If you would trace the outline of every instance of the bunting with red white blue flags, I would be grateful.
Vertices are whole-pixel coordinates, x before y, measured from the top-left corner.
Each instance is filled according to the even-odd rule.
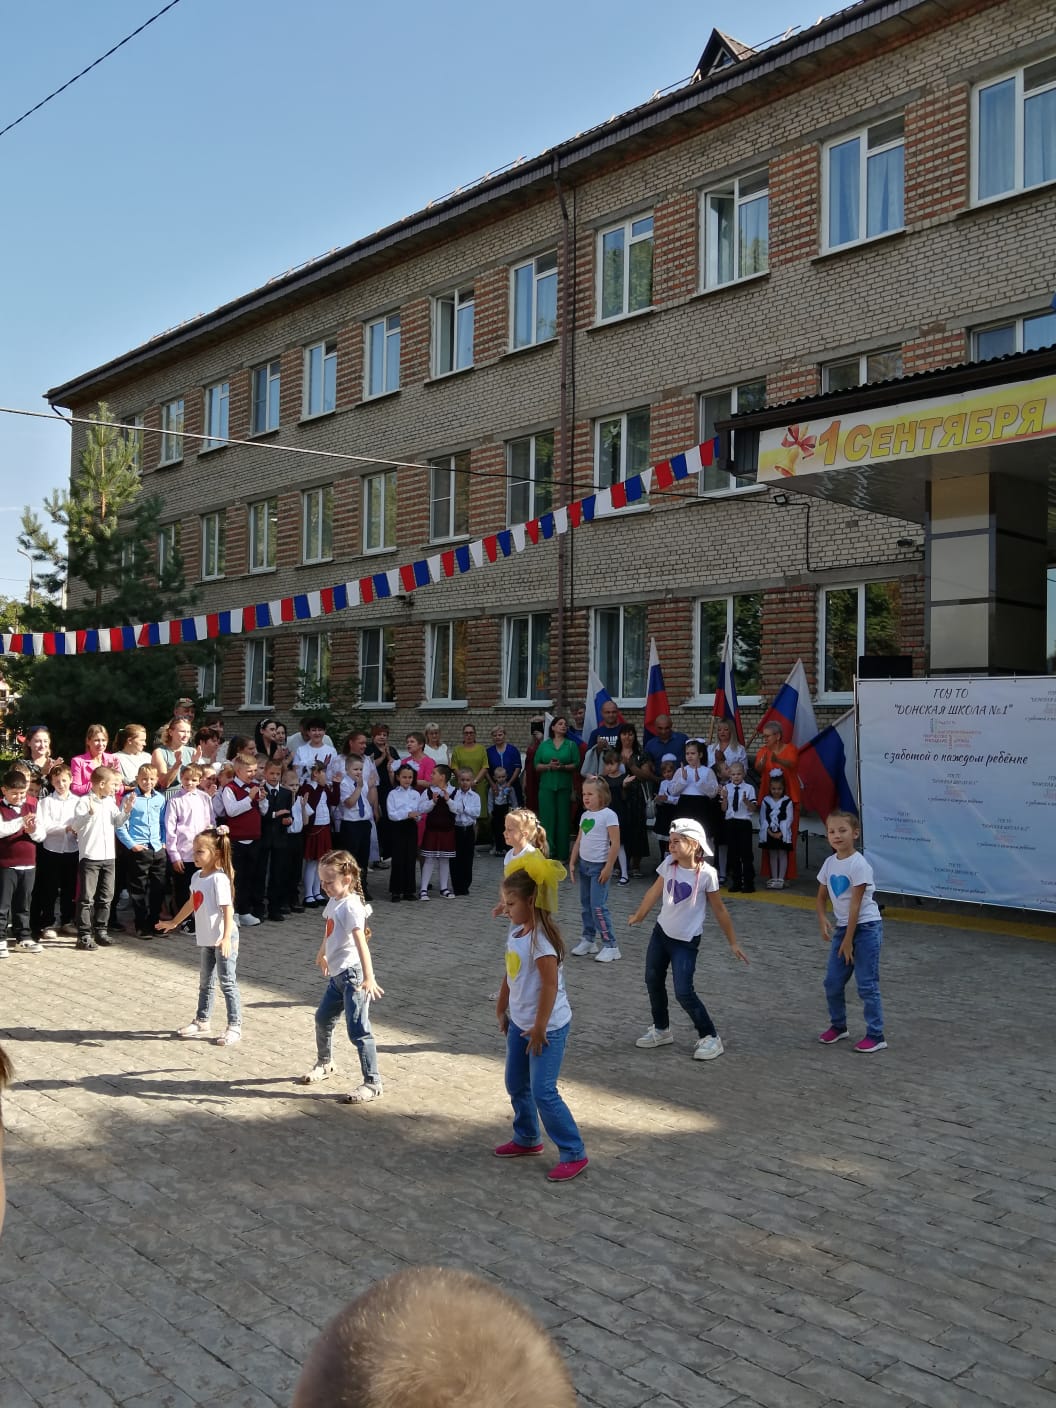
[[[713,712],[715,719],[726,719],[733,723],[738,741],[743,745],[745,741],[736,692],[733,665],[732,638],[728,633],[725,638],[719,663]]]

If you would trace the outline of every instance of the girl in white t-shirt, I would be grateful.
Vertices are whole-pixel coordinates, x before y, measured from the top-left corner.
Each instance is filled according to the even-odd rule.
[[[236,973],[239,935],[234,915],[233,887],[234,877],[230,841],[226,827],[207,829],[195,838],[192,849],[193,861],[197,869],[191,880],[189,899],[173,917],[156,925],[159,932],[170,933],[193,914],[197,944],[201,951],[198,1009],[195,1019],[177,1033],[182,1039],[208,1038],[215,985],[217,978],[226,1004],[227,1028],[215,1041],[216,1045],[229,1046],[241,1041],[241,1002]]]
[[[383,1090],[369,1014],[370,1002],[384,995],[375,978],[369,946],[370,930],[366,923],[373,909],[364,901],[359,866],[350,852],[332,849],[319,862],[319,879],[328,898],[324,911],[324,936],[315,961],[329,982],[315,1015],[317,1053],[316,1064],[302,1078],[302,1083],[311,1084],[328,1078],[336,1070],[332,1060],[332,1032],[343,1010],[349,1038],[358,1051],[362,1076],[361,1084],[343,1099],[346,1104],[368,1103],[381,1097]]]
[[[561,862],[550,859],[547,834],[536,813],[527,808],[516,808],[507,813],[504,823],[504,838],[509,848],[505,853],[503,865],[504,877],[518,869],[526,869],[538,887],[536,903],[538,908],[552,915],[556,914],[558,905],[558,886],[568,873]],[[505,912],[501,881],[499,901],[492,913],[494,917]]]
[[[844,811],[833,811],[826,819],[827,838],[835,853],[827,858],[819,872],[816,908],[822,940],[831,946],[824,983],[831,1024],[817,1039],[828,1046],[848,1037],[845,990],[853,972],[864,1010],[866,1034],[852,1049],[867,1055],[886,1049],[879,981],[879,963],[882,940],[882,915],[874,897],[874,879],[871,865],[854,846],[861,832],[857,816]],[[826,900],[831,900],[835,922],[835,929],[826,914]]]
[[[565,990],[562,969],[565,947],[555,921],[547,911],[538,907],[537,883],[525,868],[518,868],[506,875],[502,883],[502,910],[511,922],[506,945],[506,972],[497,1000],[496,1015],[507,1042],[505,1081],[514,1111],[513,1139],[493,1149],[496,1157],[509,1158],[543,1154],[539,1122],[558,1148],[559,1161],[547,1174],[548,1181],[568,1181],[583,1171],[588,1162],[580,1132],[556,1086],[571,1022],[571,1010]]]
[[[669,832],[669,853],[657,869],[658,877],[629,921],[632,926],[642,922],[659,898],[662,906],[647,947],[645,980],[654,1024],[635,1044],[642,1049],[672,1044],[666,983],[668,968],[672,970],[675,997],[695,1026],[698,1036],[692,1058],[705,1061],[722,1055],[724,1048],[713,1021],[694,988],[693,978],[704,925],[709,909],[725,935],[733,957],[747,964],[749,960],[738,944],[730,916],[720,894],[717,873],[706,861],[711,852],[704,828],[693,818],[676,818]]]
[[[609,805],[610,793],[608,782],[601,778],[592,778],[583,783],[582,791],[584,808],[569,862],[569,878],[575,882],[578,866],[582,920],[582,939],[571,951],[574,956],[594,955],[597,962],[618,961],[621,956],[608,906],[609,884],[620,848],[620,830],[618,817]]]

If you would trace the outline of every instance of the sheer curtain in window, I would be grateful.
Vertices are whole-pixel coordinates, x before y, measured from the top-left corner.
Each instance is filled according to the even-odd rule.
[[[1049,90],[1027,99],[1024,105],[1024,184],[1028,187],[1056,179],[1056,89]]]
[[[978,197],[984,199],[1012,190],[1015,184],[1015,80],[1010,78],[981,90],[978,97],[978,173],[977,177]]]
[[[867,237],[877,236],[886,232],[900,229],[903,225],[904,155],[903,147],[899,145],[869,158],[867,170]]]
[[[859,179],[861,138],[855,138],[830,148],[828,197],[829,201],[828,239],[830,247],[836,247],[857,240],[859,236]]]

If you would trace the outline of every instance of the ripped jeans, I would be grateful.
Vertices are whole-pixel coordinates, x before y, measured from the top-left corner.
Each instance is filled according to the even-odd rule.
[[[609,882],[602,883],[599,878],[606,865],[601,862],[589,862],[579,859],[578,866],[583,938],[593,942],[600,941],[604,947],[616,947],[616,936],[608,905]]]

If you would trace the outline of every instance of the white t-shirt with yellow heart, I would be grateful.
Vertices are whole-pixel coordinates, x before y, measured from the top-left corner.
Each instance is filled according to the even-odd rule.
[[[556,951],[540,925],[534,932],[511,926],[507,940],[505,959],[510,998],[508,1011],[510,1019],[520,1030],[528,1030],[535,1024],[542,987],[536,959],[556,955]],[[558,965],[558,989],[553,1008],[547,1023],[547,1031],[559,1030],[570,1022],[572,1013],[565,989],[562,967]]]

